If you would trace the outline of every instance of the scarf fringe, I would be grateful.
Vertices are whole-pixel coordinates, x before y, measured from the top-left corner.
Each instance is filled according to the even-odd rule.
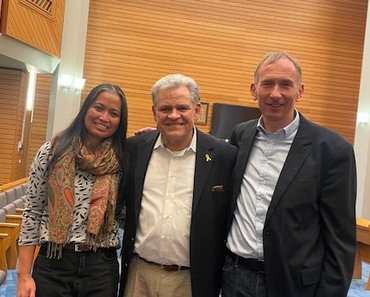
[[[109,235],[114,228],[114,215],[115,207],[108,202],[107,211],[105,215],[105,218],[98,234],[94,234],[87,232],[86,237],[86,244],[90,246],[95,253],[99,247],[110,247]],[[62,259],[62,254],[63,248],[65,244],[58,243],[49,241],[47,244],[47,250],[46,257],[50,259]]]
[[[59,244],[54,242],[48,242],[47,245],[47,250],[46,257],[49,259],[60,259],[62,258],[62,254],[63,244]]]

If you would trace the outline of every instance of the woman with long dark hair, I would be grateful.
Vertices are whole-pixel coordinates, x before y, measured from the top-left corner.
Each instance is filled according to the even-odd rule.
[[[118,235],[118,225],[115,216],[119,182],[123,175],[124,163],[124,150],[127,127],[127,105],[124,93],[118,86],[111,84],[100,84],[91,90],[78,114],[69,127],[41,146],[32,165],[30,173],[30,184],[28,190],[19,243],[18,284],[17,297],[48,296],[103,296],[116,296],[119,272],[116,249],[120,246]],[[39,253],[33,265],[33,256],[37,245],[40,245]]]

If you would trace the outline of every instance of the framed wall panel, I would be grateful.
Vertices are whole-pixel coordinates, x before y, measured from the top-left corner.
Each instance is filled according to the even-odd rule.
[[[33,0],[3,0],[2,17],[2,23],[1,32],[6,35],[16,39],[40,50],[52,56],[60,57],[64,15],[65,0],[45,0],[41,1]]]

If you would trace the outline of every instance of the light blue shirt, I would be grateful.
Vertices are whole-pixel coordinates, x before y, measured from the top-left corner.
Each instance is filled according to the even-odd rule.
[[[262,124],[262,117],[258,120],[256,137],[254,141],[243,177],[241,188],[237,201],[233,222],[227,240],[227,247],[234,253],[245,258],[250,258],[263,259],[263,231],[266,215],[281,171],[299,126],[299,113],[296,111],[295,119],[287,126],[273,133],[266,131]]]

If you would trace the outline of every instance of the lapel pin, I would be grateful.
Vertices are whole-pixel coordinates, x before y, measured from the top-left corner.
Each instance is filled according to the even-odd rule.
[[[208,155],[210,154],[205,154],[205,156],[206,162],[210,162],[212,160],[210,156]]]

